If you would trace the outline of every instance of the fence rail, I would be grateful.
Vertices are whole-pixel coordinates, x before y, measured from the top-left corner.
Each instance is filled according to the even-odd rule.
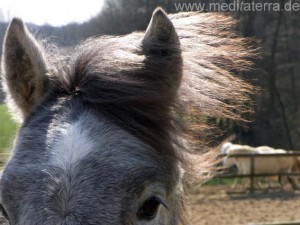
[[[231,155],[221,154],[220,157],[225,157],[246,158],[250,158],[250,174],[223,174],[215,176],[213,177],[216,178],[244,178],[242,177],[250,178],[250,193],[254,193],[255,190],[254,185],[254,178],[256,177],[277,176],[281,177],[282,176],[300,176],[300,172],[280,173],[255,173],[255,159],[257,158],[280,157],[300,157],[300,152],[290,151],[286,152],[288,153],[267,154],[269,153],[263,154],[256,153],[246,154],[233,154]]]

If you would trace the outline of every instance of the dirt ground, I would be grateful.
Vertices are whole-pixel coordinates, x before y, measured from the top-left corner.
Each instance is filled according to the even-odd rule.
[[[280,191],[279,189],[275,190],[268,190],[258,191],[253,194],[248,193],[250,192],[234,191],[227,186],[221,185],[216,187],[206,186],[201,187],[193,194],[189,198],[189,207],[192,213],[192,218],[191,225],[241,225],[261,223],[288,222],[300,222],[300,192],[291,190]]]

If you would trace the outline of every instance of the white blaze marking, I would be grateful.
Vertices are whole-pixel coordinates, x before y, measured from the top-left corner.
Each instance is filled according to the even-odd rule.
[[[61,133],[58,140],[56,140],[52,148],[53,158],[54,162],[59,164],[64,167],[71,165],[83,158],[91,152],[95,148],[96,144],[92,139],[88,137],[88,132],[83,128],[83,124],[80,119],[72,124],[64,124],[59,132]]]

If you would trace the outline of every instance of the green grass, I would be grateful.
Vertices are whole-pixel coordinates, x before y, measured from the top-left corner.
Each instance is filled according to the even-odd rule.
[[[215,179],[208,180],[208,181],[203,184],[206,185],[213,186],[220,185],[232,185],[234,181],[234,178],[222,178],[224,179],[217,178],[213,178]]]
[[[0,153],[7,153],[9,152],[12,145],[13,140],[18,129],[18,127],[17,123],[14,122],[11,117],[6,106],[2,104],[0,104]]]

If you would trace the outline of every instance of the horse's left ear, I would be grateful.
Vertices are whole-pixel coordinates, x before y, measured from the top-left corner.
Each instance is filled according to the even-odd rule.
[[[151,20],[149,24],[142,42],[143,48],[145,51],[163,56],[171,54],[178,51],[180,47],[179,39],[174,27],[171,21],[168,17],[165,12],[162,8],[157,8],[153,13]]]
[[[47,71],[47,67],[44,50],[43,48],[30,33],[21,19],[14,18],[9,25],[4,40],[2,60],[2,66],[3,86],[6,93],[7,101],[14,111],[19,110],[24,119],[42,99],[44,95],[48,80],[46,75]]]

